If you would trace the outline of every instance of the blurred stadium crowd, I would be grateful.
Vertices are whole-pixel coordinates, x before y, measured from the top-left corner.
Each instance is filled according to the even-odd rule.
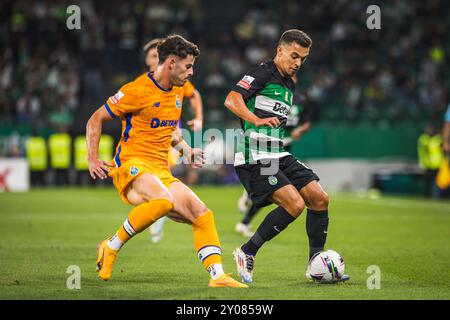
[[[230,88],[248,69],[262,61],[272,59],[281,31],[291,28],[299,28],[308,32],[313,40],[311,55],[299,74],[298,89],[304,93],[313,111],[312,122],[342,122],[351,124],[357,121],[367,121],[382,125],[394,125],[402,120],[421,127],[432,121],[439,126],[450,98],[450,42],[448,38],[450,2],[436,0],[424,1],[393,0],[381,4],[382,30],[367,30],[366,25],[366,8],[372,2],[347,0],[331,1],[220,1],[216,0],[154,1],[43,1],[7,0],[0,3],[0,107],[0,155],[12,156],[24,154],[23,137],[34,134],[47,136],[52,132],[68,132],[72,134],[83,134],[86,121],[90,113],[99,106],[123,84],[146,70],[142,47],[149,39],[177,33],[198,44],[202,52],[196,64],[193,82],[203,96],[205,120],[205,127],[238,127],[238,122],[223,106],[224,98]],[[75,3],[81,7],[81,30],[69,30],[66,26],[66,7]],[[109,130],[116,135],[120,132],[116,127]]]

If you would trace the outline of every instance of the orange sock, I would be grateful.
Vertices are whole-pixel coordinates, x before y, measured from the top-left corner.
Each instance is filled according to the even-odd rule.
[[[165,215],[173,209],[173,203],[167,199],[161,198],[163,199],[154,199],[147,202],[139,205],[132,209],[128,217],[123,224],[116,233],[119,239],[124,243],[128,241],[132,237],[136,234],[144,230],[160,218]]]
[[[197,254],[199,258],[202,262],[206,269],[213,264],[221,264],[221,251],[219,239],[215,225],[214,218],[212,211],[209,211],[204,214],[195,220],[193,224],[194,242],[194,246]]]

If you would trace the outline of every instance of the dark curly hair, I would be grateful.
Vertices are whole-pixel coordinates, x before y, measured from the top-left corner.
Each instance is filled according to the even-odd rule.
[[[200,53],[200,51],[196,45],[183,38],[182,36],[174,34],[176,35],[170,35],[161,42],[157,47],[158,54],[159,58],[159,65],[163,64],[167,58],[171,55],[175,55],[183,59],[187,57],[188,55],[192,55],[196,58]]]

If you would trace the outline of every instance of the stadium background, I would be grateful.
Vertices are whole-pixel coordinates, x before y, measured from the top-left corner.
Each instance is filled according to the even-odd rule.
[[[294,152],[304,160],[330,158],[397,159],[417,161],[417,139],[429,122],[440,127],[449,98],[450,77],[448,63],[450,51],[447,33],[449,22],[446,13],[449,5],[444,1],[417,2],[395,1],[382,4],[382,30],[367,30],[366,25],[368,1],[330,1],[282,1],[236,2],[232,4],[219,1],[167,1],[163,3],[149,1],[107,2],[83,1],[79,3],[82,15],[81,30],[65,29],[67,1],[37,2],[30,4],[25,1],[2,1],[1,37],[0,156],[25,156],[25,141],[27,136],[36,134],[48,137],[52,132],[67,131],[73,136],[83,135],[88,116],[122,85],[145,71],[143,45],[150,39],[177,32],[198,44],[202,53],[196,64],[193,82],[203,96],[205,113],[204,128],[238,128],[238,120],[222,105],[227,92],[251,66],[271,58],[281,31],[295,26],[308,31],[314,40],[311,56],[300,72],[298,88],[313,111],[312,118],[313,128],[294,148]],[[116,122],[104,129],[117,140],[121,128]],[[185,121],[190,120],[189,109],[185,108]]]
[[[31,136],[41,136],[47,140],[52,133],[67,132],[73,139],[85,133],[85,126],[90,114],[116,92],[121,85],[145,72],[143,44],[153,38],[177,32],[200,46],[201,54],[195,65],[193,83],[202,95],[204,107],[204,128],[239,128],[239,121],[222,105],[227,92],[251,66],[272,57],[281,31],[291,28],[303,29],[314,39],[311,55],[299,73],[298,89],[312,108],[312,128],[293,148],[294,153],[318,170],[325,183],[340,191],[366,189],[376,186],[387,192],[423,196],[427,190],[417,163],[417,141],[426,126],[431,123],[440,128],[449,101],[450,79],[449,3],[445,1],[410,1],[402,0],[379,2],[382,18],[381,30],[368,30],[366,9],[372,1],[204,1],[198,0],[176,1],[17,1],[0,2],[0,158],[13,159],[26,158],[26,141]],[[327,298],[330,293],[336,298],[449,298],[444,285],[421,274],[432,268],[437,280],[448,265],[448,249],[438,252],[428,249],[447,247],[444,239],[448,239],[448,202],[380,197],[377,191],[367,193],[336,195],[335,209],[345,217],[334,226],[336,233],[330,240],[351,264],[356,284],[351,294],[343,295],[334,288],[312,293],[308,298]],[[29,260],[25,252],[41,243],[34,238],[41,237],[44,257],[64,256],[64,243],[75,248],[91,245],[121,221],[128,208],[119,203],[113,189],[67,188],[34,189],[24,194],[0,194],[3,243],[16,249],[0,249],[3,258],[1,283],[6,288],[2,297],[75,298],[52,282],[50,273],[67,266],[67,262],[53,265],[43,277],[50,284],[50,291],[32,286],[45,264],[38,255],[31,258],[35,267],[31,272],[20,265]],[[371,261],[387,252],[379,249],[367,255],[367,248],[374,239],[397,239],[399,234],[412,240],[403,255],[398,253],[393,260],[383,258],[393,280],[387,295],[370,295],[356,286],[365,282],[364,270]],[[220,186],[197,187],[198,194],[213,207],[235,212],[240,187],[222,187],[226,183],[238,183],[230,169],[218,178],[210,179],[205,171],[200,171],[197,183],[214,183]],[[59,184],[93,184],[89,179],[78,179],[72,158],[67,180],[58,180],[58,173],[49,166],[43,183],[48,186]],[[242,241],[231,230],[239,215],[227,215],[218,209],[218,225],[225,243]],[[340,167],[349,174],[341,180],[351,182],[352,173],[369,169],[373,170],[369,181],[354,185],[332,184]],[[161,282],[157,288],[165,293],[144,296],[158,298],[211,298],[210,294],[186,292],[178,296]],[[76,4],[81,8],[81,30],[66,29],[67,5]],[[277,288],[269,298],[306,298],[291,288],[285,292]],[[117,141],[120,134],[120,124],[114,121],[103,129]],[[136,297],[143,289],[136,283],[127,283],[134,293],[121,287],[126,297]],[[82,245],[72,235],[66,238],[71,228],[85,231]],[[421,289],[409,296],[411,281],[418,274]],[[83,248],[77,257],[86,269],[92,266]],[[280,244],[300,241],[296,232],[281,239]],[[388,252],[401,251],[406,245],[399,238]],[[33,224],[47,227],[53,232],[49,236],[33,229]],[[280,249],[275,243],[261,258],[262,262]],[[439,265],[423,264],[426,257],[441,257]],[[129,256],[148,240],[142,237],[129,250]],[[93,215],[95,222],[105,222],[105,227],[94,227],[86,221]],[[190,275],[194,279],[201,271],[194,261]],[[254,298],[268,298],[263,288],[258,288]],[[193,116],[186,106],[184,110],[183,124]],[[402,265],[397,261],[413,257],[414,265]],[[106,297],[99,290],[81,297]],[[147,275],[134,265],[127,265],[145,279]],[[169,224],[167,233],[175,234],[179,225]],[[106,222],[108,209],[115,213],[114,221]],[[23,281],[30,283],[29,291],[19,290]],[[390,172],[375,182],[376,172]],[[224,193],[231,197],[226,202],[215,195]],[[271,264],[261,271],[268,279]],[[118,292],[108,292],[108,298],[118,297]],[[21,248],[20,241],[36,245]],[[376,221],[381,218],[395,231]],[[65,281],[64,268],[57,281]],[[360,211],[367,214],[363,220],[358,220]],[[61,206],[65,206],[64,215],[60,216]],[[96,286],[94,281],[88,283],[91,289]],[[364,229],[372,223],[372,232]],[[185,249],[176,247],[175,252],[180,253]],[[190,251],[185,260],[193,260]],[[377,242],[380,247],[393,245]],[[222,298],[237,297],[227,293]],[[159,270],[162,279],[168,275]],[[407,276],[398,275],[406,269]]]

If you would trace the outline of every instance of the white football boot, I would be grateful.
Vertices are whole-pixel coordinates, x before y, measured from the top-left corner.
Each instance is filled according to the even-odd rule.
[[[234,259],[236,262],[238,275],[241,277],[242,281],[246,283],[250,283],[253,281],[252,276],[253,276],[254,262],[255,257],[254,256],[245,254],[241,249],[242,248],[237,248],[233,251]]]

